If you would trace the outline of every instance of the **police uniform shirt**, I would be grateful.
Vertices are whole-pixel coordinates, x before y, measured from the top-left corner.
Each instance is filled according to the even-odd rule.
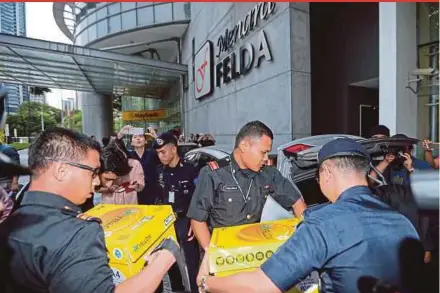
[[[218,169],[213,170],[210,166],[205,166],[200,172],[196,187],[187,216],[195,220],[202,222],[208,222],[210,227],[225,227],[259,222],[267,196],[271,196],[282,206],[288,210],[301,196],[299,190],[274,167],[265,166],[260,172],[254,172],[250,170],[244,170],[240,169],[232,154],[231,156],[214,163],[218,164]]]
[[[191,164],[181,160],[174,168],[167,166],[161,165],[157,167],[157,171],[158,185],[161,190],[161,196],[160,200],[162,204],[171,204],[175,213],[176,212],[180,218],[180,216],[186,216],[195,187],[195,182],[198,174],[196,168]]]
[[[304,222],[300,224],[293,236],[269,259],[262,266],[263,271],[281,291],[286,291],[313,271],[321,271],[321,292],[334,292],[349,293],[358,292],[357,285],[358,279],[363,276],[371,276],[391,284],[400,284],[399,257],[399,249],[402,241],[407,237],[417,239],[417,234],[411,223],[402,215],[392,209],[371,193],[367,187],[357,186],[349,189],[342,193],[339,199],[333,204],[329,203],[307,208],[304,213]]]
[[[14,289],[18,292],[86,293],[103,292],[114,292],[115,286],[112,279],[112,270],[108,265],[108,261],[104,239],[104,233],[99,221],[94,218],[80,218],[80,209],[68,200],[58,195],[42,192],[27,192],[19,209],[14,212],[8,219],[8,233],[7,244],[9,252],[9,268]]]

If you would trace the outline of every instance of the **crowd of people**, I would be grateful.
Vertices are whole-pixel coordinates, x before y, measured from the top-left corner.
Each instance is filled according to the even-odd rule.
[[[177,129],[158,134],[156,129],[150,127],[142,134],[131,135],[129,125],[102,141],[102,147],[95,139],[63,128],[48,129],[42,133],[29,148],[29,171],[32,175],[30,185],[22,200],[3,212],[0,234],[0,262],[2,271],[12,292],[162,292],[162,278],[168,271],[173,291],[180,292],[184,290],[181,272],[175,264],[176,257],[172,250],[162,249],[147,257],[148,265],[137,275],[118,284],[114,283],[108,261],[103,230],[98,219],[81,215],[99,203],[122,204],[171,205],[177,219],[174,225],[178,243],[185,255],[191,292],[285,292],[313,271],[319,271],[321,275],[321,292],[359,292],[358,280],[364,277],[373,277],[383,283],[406,287],[417,293],[411,286],[419,283],[402,277],[401,243],[416,241],[413,250],[405,251],[425,273],[423,263],[430,264],[436,260],[438,269],[438,244],[431,238],[433,223],[419,212],[411,196],[409,186],[411,173],[421,169],[438,168],[438,159],[432,156],[432,142],[424,141],[426,161],[415,159],[411,143],[403,150],[391,150],[380,159],[373,161],[368,152],[360,143],[347,138],[337,139],[324,145],[319,152],[316,181],[329,204],[308,207],[299,189],[274,167],[266,165],[274,137],[271,129],[260,121],[252,121],[243,126],[236,136],[234,150],[229,157],[209,164],[199,172],[193,165],[183,160],[178,151],[179,143],[189,142],[204,146],[216,144],[212,135],[197,134],[185,139]],[[297,230],[262,267],[253,271],[220,278],[210,275],[207,253],[213,228],[259,223],[265,202],[269,196],[296,216],[303,219]],[[372,130],[372,137],[379,139],[390,137],[390,131],[384,126],[379,126]],[[390,184],[383,186],[373,186],[382,178]],[[407,138],[401,134],[395,134],[394,138]]]

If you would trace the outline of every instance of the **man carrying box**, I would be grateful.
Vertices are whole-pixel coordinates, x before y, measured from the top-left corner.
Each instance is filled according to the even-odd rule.
[[[321,190],[330,202],[307,209],[304,213],[304,222],[298,226],[296,231],[259,269],[222,278],[209,276],[208,257],[203,260],[198,279],[202,292],[244,292],[278,293],[287,291],[307,275],[316,270],[321,271],[321,293],[330,292],[351,293],[359,291],[357,285],[360,278],[366,276],[376,278],[386,283],[400,285],[400,251],[402,243],[407,239],[418,239],[417,233],[411,223],[402,215],[374,196],[368,187],[367,176],[369,169],[369,154],[362,145],[348,138],[333,140],[323,146],[318,155],[319,172],[317,177]]]
[[[266,125],[259,121],[254,121],[246,124],[239,132],[236,138],[234,151],[231,156],[217,162],[210,162],[208,166],[204,167],[200,172],[196,187],[187,216],[192,219],[191,225],[195,235],[201,247],[206,251],[209,245],[211,234],[209,228],[226,227],[259,222],[265,202],[268,196],[272,197],[286,209],[292,208],[296,216],[300,217],[306,206],[298,189],[275,168],[267,165],[268,155],[272,148],[273,133]]]
[[[89,137],[67,129],[53,128],[42,132],[29,149],[29,166],[33,173],[29,191],[25,194],[20,206],[2,225],[1,256],[6,257],[6,261],[0,260],[1,264],[7,265],[3,272],[4,279],[10,282],[13,292],[90,293],[129,293],[154,292],[168,270],[175,263],[176,247],[162,250],[150,255],[148,266],[135,276],[124,281],[116,286],[113,281],[113,273],[109,266],[103,230],[99,218],[87,217],[81,213],[80,207],[99,184],[100,162],[100,149],[98,144]]]

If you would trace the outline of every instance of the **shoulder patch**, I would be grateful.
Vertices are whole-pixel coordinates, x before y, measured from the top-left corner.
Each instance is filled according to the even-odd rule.
[[[88,216],[87,214],[81,213],[76,216],[76,217],[82,220],[90,222],[91,221],[97,222],[97,223],[101,224],[102,222],[102,220],[100,218],[96,217]]]
[[[218,165],[217,161],[212,161],[208,162],[208,164],[211,170],[213,171],[218,169],[219,167],[219,163]]]
[[[75,217],[84,221],[92,221],[97,222],[100,224],[102,223],[101,219],[96,217],[89,216],[83,213],[80,213],[67,206],[66,206],[60,211],[64,214],[69,215],[73,217]]]

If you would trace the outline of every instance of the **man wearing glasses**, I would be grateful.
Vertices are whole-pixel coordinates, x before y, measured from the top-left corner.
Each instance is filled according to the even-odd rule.
[[[116,286],[113,282],[113,274],[108,262],[103,230],[98,219],[80,217],[81,209],[79,208],[93,192],[95,187],[100,185],[99,175],[100,169],[100,149],[98,144],[89,137],[66,129],[54,128],[43,132],[29,148],[29,166],[33,173],[31,184],[18,209],[9,216],[5,223],[6,236],[1,243],[6,245],[7,259],[9,278],[13,292],[40,292],[67,293],[80,292],[84,293],[101,292],[153,292],[175,260],[173,253],[167,250],[161,250],[151,256],[149,265],[135,277],[126,280]]]

